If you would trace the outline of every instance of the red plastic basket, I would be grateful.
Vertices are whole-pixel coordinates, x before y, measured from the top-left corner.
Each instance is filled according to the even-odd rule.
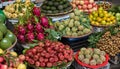
[[[109,56],[107,54],[105,55],[106,59],[102,64],[96,65],[89,65],[82,62],[78,59],[78,55],[80,51],[78,51],[75,56],[75,59],[79,65],[90,68],[94,69],[92,68],[99,68],[105,66],[107,63],[108,65]]]

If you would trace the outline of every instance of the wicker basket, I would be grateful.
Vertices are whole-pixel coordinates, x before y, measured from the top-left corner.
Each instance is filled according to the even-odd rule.
[[[9,51],[15,46],[17,42],[17,38],[16,38],[14,43],[11,45],[13,46],[11,46],[7,49],[5,50]]]
[[[78,36],[77,37],[73,36],[62,36],[65,38],[81,38],[87,36],[89,36],[93,31],[93,27],[90,32],[84,35]]]
[[[67,12],[54,14],[44,14],[47,16],[59,16],[67,14],[73,11],[73,9],[72,9]]]

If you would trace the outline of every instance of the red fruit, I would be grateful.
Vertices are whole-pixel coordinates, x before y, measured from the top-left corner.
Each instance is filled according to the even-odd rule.
[[[36,55],[33,57],[35,61],[36,61],[40,58]]]
[[[82,7],[81,5],[78,5],[78,8],[79,10],[83,8]]]
[[[25,36],[20,34],[18,34],[17,37],[20,42],[25,43]]]
[[[69,60],[67,61],[72,61],[73,58],[70,56],[69,55],[67,59]]]
[[[37,36],[38,41],[39,40],[43,40],[44,38],[44,34],[42,33],[38,33]]]
[[[45,47],[46,45],[47,47],[51,45],[51,44],[52,43],[49,42],[45,43]]]
[[[69,61],[65,60],[63,61],[66,63]]]
[[[48,17],[42,16],[44,17],[40,17],[42,18],[40,19],[43,26],[47,28],[49,27],[49,22],[47,18]]]
[[[44,59],[45,62],[48,62],[48,59]]]
[[[93,7],[92,4],[88,4],[88,8],[91,9]]]
[[[47,67],[50,67],[48,68],[52,67],[52,63],[48,62],[47,65]]]
[[[8,69],[8,66],[6,65],[0,65],[0,69]]]
[[[38,62],[35,62],[35,66],[39,67],[40,66],[40,62],[36,61]]]
[[[52,64],[54,62],[54,58],[50,58],[49,60]]]
[[[33,54],[36,54],[37,52],[38,51],[34,48],[31,49]]]
[[[37,33],[43,33],[44,31],[40,23],[37,23],[35,26],[35,31],[36,29]]]
[[[32,42],[33,41],[35,37],[34,38],[34,33],[28,32],[26,36],[27,36],[27,40],[30,42]]]
[[[25,35],[26,31],[25,27],[24,27],[20,25],[18,27],[18,32],[23,35]]]
[[[32,59],[30,59],[27,61],[31,64],[34,64],[36,62]]]
[[[51,52],[52,49],[48,47],[47,50],[49,52]]]
[[[28,56],[32,56],[34,54],[32,52],[28,52],[27,54]]]
[[[28,22],[27,27],[28,30],[33,32],[34,28],[34,24],[33,26],[30,22],[29,24]]]
[[[58,65],[61,65],[62,63],[62,61],[58,61]]]
[[[43,62],[44,60],[43,56],[42,58],[41,56],[39,59],[40,62]]]
[[[89,4],[89,1],[87,0],[85,0],[84,3],[84,4],[88,5],[86,4]]]
[[[8,69],[14,69],[12,67],[8,67]]]
[[[64,60],[64,56],[59,56],[60,60]]]
[[[38,44],[40,47],[44,47],[45,46],[43,42],[39,42]]]
[[[34,15],[38,16],[39,18],[41,14],[40,9],[39,7],[34,7],[32,10]]]
[[[29,59],[29,57],[27,56],[25,56],[25,60],[28,61]]]
[[[83,9],[87,9],[87,5],[85,3],[83,6]]]
[[[25,56],[23,55],[19,55],[19,60],[24,61],[25,60]]]
[[[41,47],[40,46],[37,50],[37,52],[41,53],[44,49]]]
[[[37,56],[40,57],[42,55],[39,53],[37,53]]]
[[[45,67],[45,63],[43,62],[41,63],[40,64],[41,67]]]
[[[45,57],[48,58],[50,57],[50,54],[48,53],[46,53]]]
[[[1,64],[4,60],[4,57],[0,56],[0,62]]]
[[[55,57],[54,60],[56,63],[58,61],[58,57]]]

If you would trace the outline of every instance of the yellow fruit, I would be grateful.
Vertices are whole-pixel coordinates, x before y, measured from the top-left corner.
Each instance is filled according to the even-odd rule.
[[[17,53],[15,52],[10,52],[11,55],[15,57],[17,57]]]
[[[95,24],[95,21],[91,21],[91,24]]]
[[[108,21],[108,22],[112,20],[109,18],[107,18],[106,21]]]
[[[95,25],[99,26],[100,24],[97,22],[95,22]]]
[[[115,17],[113,16],[110,17],[111,20],[115,20]]]
[[[116,23],[116,20],[113,20],[113,23]]]
[[[99,17],[97,17],[97,21],[100,22],[103,20]]]
[[[108,14],[108,12],[107,11],[103,11],[103,14]]]
[[[3,54],[4,52],[0,47],[0,54]]]
[[[27,69],[25,64],[22,64],[22,63],[18,65],[17,69]]]
[[[93,17],[93,21],[96,21],[96,17]]]
[[[106,21],[102,21],[101,24],[104,25],[106,24]]]

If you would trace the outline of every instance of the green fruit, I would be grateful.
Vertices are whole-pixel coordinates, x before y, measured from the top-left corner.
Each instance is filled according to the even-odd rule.
[[[71,27],[75,26],[74,25],[73,22],[70,22],[68,26]]]
[[[74,23],[74,19],[72,19],[71,18],[70,23]]]
[[[84,28],[84,26],[80,25],[78,27],[79,32],[80,30],[81,32]]]
[[[13,44],[15,41],[15,36],[12,32],[8,30],[7,35],[6,33],[5,38],[8,38]]]
[[[86,23],[87,21],[87,19],[86,18],[82,18],[82,23]]]
[[[66,32],[71,30],[70,29],[69,27],[66,27],[65,31],[66,29]]]
[[[54,6],[58,6],[59,4],[59,2],[54,2]]]
[[[3,34],[4,36],[7,32],[7,27],[5,26],[6,25],[1,23],[0,26],[0,30]]]
[[[78,31],[78,35],[80,36],[84,34],[83,31]]]
[[[78,36],[76,32],[73,32],[72,35],[73,36],[77,37]]]
[[[75,15],[74,20],[79,21],[79,16],[76,16]]]
[[[0,30],[0,40],[4,39],[3,38],[3,34]]]
[[[68,31],[66,32],[66,36],[71,36],[72,34],[72,32]]]
[[[12,42],[7,38],[5,38],[1,40],[0,44],[0,48],[4,50],[5,50],[11,46],[12,44]]]
[[[78,21],[73,22],[75,23],[75,26],[79,26],[80,24],[80,22]]]
[[[68,26],[69,22],[69,19],[68,19],[64,21],[64,25],[67,26]]]
[[[60,25],[59,28],[59,30],[63,30],[64,29],[64,25]]]
[[[59,5],[58,8],[59,10],[63,10],[64,7],[61,5]]]
[[[75,14],[74,13],[70,13],[70,18],[74,18],[75,16]]]
[[[90,32],[91,30],[87,28],[86,27],[83,31],[84,34],[86,34]]]
[[[74,12],[76,16],[79,16],[80,15],[80,11],[79,10],[75,10]]]
[[[54,4],[52,3],[54,2],[50,1],[49,0],[48,5],[52,6]]]
[[[77,28],[76,27],[72,27],[72,31],[75,32],[77,31]]]

